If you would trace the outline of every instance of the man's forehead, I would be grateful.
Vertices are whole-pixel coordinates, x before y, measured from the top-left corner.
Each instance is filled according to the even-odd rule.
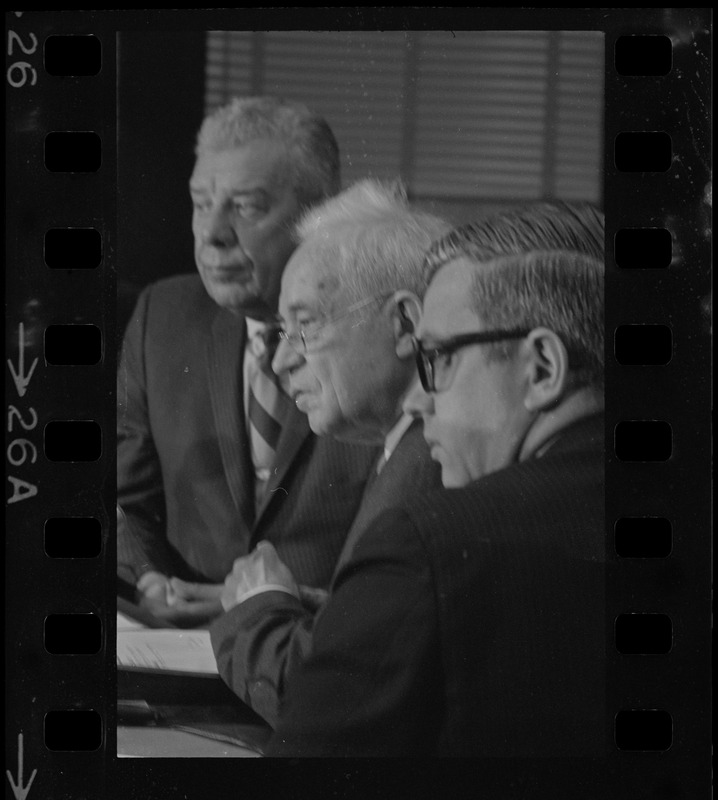
[[[203,151],[198,154],[190,180],[190,186],[218,181],[232,183],[239,181],[249,189],[255,184],[260,187],[268,181],[286,177],[286,149],[283,144],[272,140],[268,141],[256,140],[234,147],[213,151]]]
[[[466,259],[460,258],[448,262],[439,269],[429,285],[423,301],[423,311],[418,330],[419,338],[444,338],[451,334],[476,329],[477,318],[471,306],[472,265]]]
[[[339,287],[339,282],[336,276],[331,275],[321,255],[321,249],[306,242],[296,250],[287,264],[283,278],[280,302],[283,312],[295,313],[301,310],[315,310],[324,305],[329,297],[330,299]]]

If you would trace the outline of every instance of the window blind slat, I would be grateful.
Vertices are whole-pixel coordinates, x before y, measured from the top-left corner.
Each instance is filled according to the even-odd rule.
[[[543,197],[548,190],[565,199],[601,200],[604,35],[593,31],[565,31],[555,34],[544,31],[339,31],[272,31],[259,34],[245,31],[214,31],[207,34],[206,105],[208,111],[235,95],[247,94],[259,74],[262,92],[303,102],[327,118],[341,146],[344,185],[365,175],[396,178],[402,166],[410,170],[409,192],[419,198],[531,199]],[[257,52],[262,52],[262,64],[251,63]],[[259,51],[253,44],[255,36],[262,36]],[[544,175],[545,164],[551,164],[551,175]],[[548,47],[558,44],[551,60]],[[411,95],[411,113],[404,108]],[[411,45],[414,61],[406,60]],[[548,102],[553,103],[549,124]],[[553,155],[545,162],[548,147]]]

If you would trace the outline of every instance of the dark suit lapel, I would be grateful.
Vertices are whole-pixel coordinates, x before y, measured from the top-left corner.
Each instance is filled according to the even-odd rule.
[[[275,465],[270,476],[263,501],[257,511],[257,524],[261,517],[277,494],[277,490],[302,446],[311,434],[306,415],[297,410],[293,403],[287,405],[275,458]]]
[[[369,475],[358,511],[347,535],[334,572],[335,577],[341,568],[350,558],[356,544],[369,525],[383,510],[400,506],[414,487],[407,485],[407,477],[411,479],[409,483],[413,484],[425,473],[420,464],[428,462],[427,469],[431,469],[428,449],[423,439],[423,423],[415,419],[395,446],[394,451],[379,474],[377,470],[379,459],[375,462]],[[429,487],[425,478],[419,486],[420,492]],[[441,485],[437,478],[436,489]]]
[[[236,507],[250,528],[254,519],[254,478],[249,453],[249,447],[243,411],[243,388],[242,369],[246,335],[246,325],[243,318],[234,316],[227,311],[220,311],[212,325],[212,336],[207,347],[207,361],[208,381],[219,447],[230,492]]]
[[[378,515],[377,504],[384,500],[384,482],[387,476],[383,476],[384,481],[379,480],[379,473],[377,472],[378,462],[378,457],[370,471],[359,508],[348,532],[334,571],[334,577],[349,560],[360,535],[365,531],[368,522]],[[384,469],[389,469],[390,460]]]

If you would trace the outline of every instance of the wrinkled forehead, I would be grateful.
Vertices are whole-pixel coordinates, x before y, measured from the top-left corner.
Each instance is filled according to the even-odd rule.
[[[331,260],[327,258],[326,248],[311,242],[305,242],[297,248],[288,262],[283,275],[279,306],[280,315],[286,319],[292,319],[301,311],[328,314],[341,298],[341,282],[336,272],[332,270]]]
[[[437,271],[428,288],[424,298],[422,315],[416,335],[423,340],[440,340],[459,333],[478,331],[480,322],[471,305],[472,276],[476,266],[463,256],[448,262]]]
[[[255,140],[239,146],[218,150],[205,150],[198,154],[190,180],[190,186],[220,183],[244,187],[269,185],[288,182],[288,177],[286,149],[282,143],[270,140],[266,141]]]

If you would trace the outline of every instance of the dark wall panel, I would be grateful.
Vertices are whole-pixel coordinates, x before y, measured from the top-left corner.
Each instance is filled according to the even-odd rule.
[[[130,304],[136,290],[162,277],[194,270],[188,181],[194,164],[194,139],[203,116],[204,97],[205,31],[186,32],[124,32],[118,35],[118,239],[117,243],[118,293],[121,308]]]

